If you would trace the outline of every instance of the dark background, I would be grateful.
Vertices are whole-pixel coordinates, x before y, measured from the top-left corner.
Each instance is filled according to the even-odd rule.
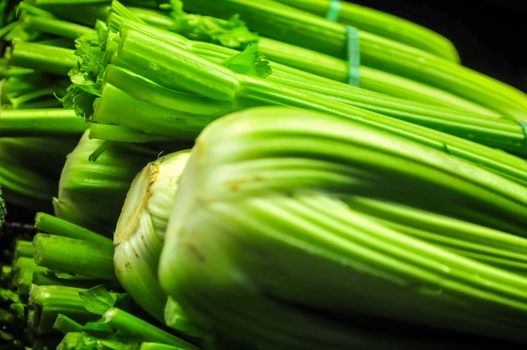
[[[527,1],[493,0],[466,1],[434,0],[354,0],[350,2],[364,5],[394,14],[430,28],[452,40],[460,53],[463,64],[508,83],[527,92]]]

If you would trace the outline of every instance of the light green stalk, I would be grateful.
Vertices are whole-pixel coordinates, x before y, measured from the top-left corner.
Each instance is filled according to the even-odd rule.
[[[109,244],[103,244],[53,235],[39,233],[34,237],[33,244],[35,249],[34,256],[34,260],[39,266],[43,266],[51,270],[86,276],[111,281],[116,279],[113,264],[113,247]]]
[[[27,136],[80,136],[87,127],[86,122],[76,115],[74,110],[60,109],[56,109],[26,109],[0,110],[0,137]]]
[[[109,238],[88,229],[51,215],[44,213],[37,213],[35,217],[35,228],[40,232],[67,237],[69,238],[91,242],[107,247],[112,247],[112,242]]]

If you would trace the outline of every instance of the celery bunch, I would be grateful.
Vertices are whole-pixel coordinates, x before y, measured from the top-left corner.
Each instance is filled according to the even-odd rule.
[[[527,277],[480,261],[448,247],[409,233],[411,227],[428,231],[430,236],[452,217],[474,225],[470,240],[489,243],[494,239],[502,245],[517,235],[525,235],[527,199],[526,188],[500,175],[410,140],[358,123],[311,111],[269,107],[244,111],[213,123],[199,137],[180,181],[160,261],[160,280],[162,288],[194,316],[208,319],[219,334],[248,347],[311,349],[323,346],[327,348],[350,348],[353,344],[348,326],[372,317],[394,320],[526,342],[524,314],[527,308]],[[406,211],[415,216],[401,216],[402,226],[387,224],[387,215],[370,209],[364,203]],[[423,224],[428,214],[446,218],[435,223]],[[490,238],[488,228],[504,231]],[[518,259],[525,253],[525,238],[523,242]]]
[[[320,78],[283,66],[271,64],[272,72],[261,58],[255,54],[253,45],[241,54],[229,57],[230,50],[210,44],[189,42],[178,36],[140,23],[134,20],[126,20],[116,15],[109,17],[109,32],[100,30],[98,36],[83,39],[81,44],[84,52],[80,66],[71,72],[75,82],[67,99],[75,109],[94,123],[92,136],[109,140],[140,142],[165,139],[173,137],[183,140],[192,139],[210,121],[230,111],[261,104],[283,104],[327,111],[346,117],[363,120],[383,128],[398,129],[403,133],[421,134],[428,138],[434,133],[363,110],[366,109],[432,127],[494,147],[520,154],[525,152],[523,127],[515,121],[479,114],[461,113],[390,98]],[[453,150],[450,139],[446,149]],[[445,149],[445,139],[440,146]],[[90,102],[99,95],[94,103]]]
[[[459,64],[407,45],[363,31],[359,31],[360,51],[361,61],[364,65],[415,80],[450,92],[499,112],[509,117],[524,120],[527,107],[527,99],[523,93],[507,85],[464,67]],[[184,8],[193,12],[226,18],[238,13],[250,29],[267,36],[334,56],[344,58],[346,54],[347,40],[347,30],[345,25],[329,21],[312,14],[273,0],[261,0],[257,2],[249,0],[224,0],[218,1],[202,0],[184,1]]]

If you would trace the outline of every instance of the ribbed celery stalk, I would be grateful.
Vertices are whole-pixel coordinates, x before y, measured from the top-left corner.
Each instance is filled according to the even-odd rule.
[[[37,69],[40,71],[55,74],[66,75],[73,65],[77,63],[77,58],[71,49],[21,41],[17,41],[12,45],[12,50],[9,54],[9,64],[29,68]]]
[[[108,238],[88,229],[46,213],[37,213],[35,217],[35,227],[39,232],[81,240],[96,243],[103,246],[108,247],[112,246],[112,241]]]
[[[412,103],[402,103],[402,101],[393,101],[387,100],[388,105],[382,105],[382,101],[386,99],[381,96],[377,96],[365,93],[361,94],[362,90],[354,89],[351,87],[343,84],[339,89],[344,93],[339,96],[334,96],[344,102],[348,102],[368,109],[422,124],[436,127],[442,130],[454,130],[453,133],[461,136],[468,135],[480,135],[486,129],[490,136],[485,136],[491,146],[495,145],[492,140],[494,140],[498,137],[511,137],[523,140],[524,134],[520,125],[512,121],[497,121],[491,125],[479,124],[477,119],[472,119],[468,118],[463,121],[463,116],[459,117],[455,112],[453,115],[448,111],[439,109],[435,111],[427,106],[417,106],[417,113]],[[461,103],[460,109],[468,109],[475,110],[484,114],[476,114],[474,118],[481,117],[485,118],[487,114],[494,115],[490,111]],[[334,90],[330,81],[322,80],[317,87],[326,86],[322,91],[326,94],[331,94]],[[119,123],[117,115],[113,115],[111,120],[105,120],[98,117],[98,122],[115,123]],[[459,129],[459,124],[464,122],[473,123],[472,127]],[[452,115],[454,119],[445,120],[445,113]],[[123,117],[129,115],[131,111],[122,111]],[[313,91],[314,87],[304,83],[307,87],[307,89]],[[312,82],[314,77],[307,77],[307,81]],[[216,59],[222,56],[222,52],[218,52]],[[503,135],[496,135],[498,130],[501,130]],[[293,84],[297,84],[297,79],[293,79]],[[446,97],[445,102],[452,102]],[[284,82],[284,79],[278,79],[278,81]],[[282,50],[275,50],[275,52],[282,52]],[[366,100],[361,101],[363,95]],[[137,96],[141,94],[136,91]],[[290,81],[286,78],[285,82]],[[133,89],[130,86],[129,91]]]
[[[106,17],[111,1],[87,0],[74,1],[70,0],[64,0],[60,1],[56,0],[49,1],[45,0],[31,0],[31,3],[37,7],[45,10],[51,13],[56,17],[87,26],[94,26],[97,19],[102,20]]]
[[[347,85],[334,82],[273,63],[274,72],[269,79],[286,85],[320,95],[320,98],[328,97],[337,101],[442,130],[489,145],[520,153],[524,152],[523,144],[525,137],[523,129],[517,122],[504,119],[496,119],[492,115],[456,112],[442,108],[408,102],[376,94]],[[147,132],[158,133],[154,125],[143,126],[142,120],[147,119],[146,114],[155,114],[164,131],[162,135],[169,136],[171,131],[180,138],[180,133],[171,128],[172,120],[176,117],[182,119],[186,114],[181,113],[181,104],[176,94],[172,93],[172,97],[163,99],[159,97],[154,101],[151,96],[159,96],[163,88],[150,84],[149,89],[156,89],[155,95],[153,91],[148,93],[144,92],[146,82],[110,65],[105,74],[106,85],[103,90],[102,97],[96,105],[96,112],[93,119],[98,122],[118,124],[137,129],[141,128]],[[138,30],[127,29],[124,41],[124,48],[119,51],[112,61],[116,65],[132,70],[137,68],[132,59],[134,52],[139,50],[138,43],[154,40],[145,38],[144,34],[137,35]],[[229,49],[217,50],[214,45],[180,41],[180,46],[218,63],[230,52],[237,53]],[[180,124],[185,134],[189,134],[212,117],[220,115],[228,109],[218,112],[209,112],[203,120],[194,115],[188,128]],[[131,119],[132,109],[136,109],[131,96],[140,99],[146,95],[150,96],[149,100],[135,103],[142,105],[141,114],[137,113]],[[157,35],[162,36],[174,45],[178,42],[178,38],[163,31],[152,31]],[[147,26],[135,25],[142,33],[149,30]],[[131,106],[114,113],[118,105]],[[129,62],[119,62],[120,57],[126,57],[127,54]],[[163,102],[162,106],[154,106],[151,102],[158,103]],[[161,85],[171,84],[167,81],[160,81]],[[145,53],[141,52],[138,56],[142,58]],[[493,120],[486,121],[489,117]],[[156,63],[161,66],[162,62]],[[162,49],[161,44],[158,49]]]
[[[81,346],[85,347],[90,346],[103,349],[109,347],[113,349],[143,349],[143,344],[149,349],[155,349],[196,350],[201,348],[158,327],[144,320],[122,310],[117,308],[111,308],[105,312],[100,320],[93,322],[84,326],[68,317],[59,315],[54,325],[57,330],[66,333],[57,349],[71,349]]]
[[[35,235],[33,242],[35,248],[34,259],[35,263],[51,270],[77,274],[93,278],[112,281],[116,279],[113,264],[113,246],[110,244],[102,244],[54,235],[40,234]]]
[[[492,109],[470,101],[452,93],[417,81],[366,66],[361,64],[360,69],[361,74],[360,87],[366,89],[405,99],[442,105],[449,108],[484,113],[492,113]],[[341,82],[347,82],[348,78],[349,65],[347,61],[311,50],[263,37],[259,37],[259,51],[271,60],[280,63]]]
[[[384,225],[346,203],[357,196],[393,202],[493,227],[508,227],[515,234],[522,235],[527,221],[527,188],[495,173],[412,140],[349,120],[306,110],[268,107],[247,110],[214,122],[199,137],[181,178],[160,261],[160,281],[164,290],[182,304],[185,309],[210,320],[221,335],[253,344],[283,344],[275,348],[317,349],[317,341],[336,341],[324,348],[351,348],[353,343],[349,338],[333,338],[320,332],[307,332],[314,325],[301,321],[320,312],[332,321],[344,326],[360,317],[380,317],[397,322],[403,321],[527,343],[524,315],[527,309],[527,278],[465,257]],[[276,323],[279,314],[287,322]]]
[[[189,151],[182,151],[168,155],[148,164],[134,180],[129,190],[115,231],[114,238],[115,251],[114,256],[114,264],[117,277],[121,285],[140,306],[156,319],[166,322],[169,327],[176,332],[189,338],[200,338],[204,334],[203,327],[188,319],[185,313],[172,299],[166,307],[167,299],[160,286],[157,275],[159,257],[163,244],[165,231],[177,188],[177,182],[189,156]]]
[[[77,146],[68,156],[60,177],[58,195],[53,202],[55,213],[58,217],[96,231],[109,234],[114,228],[127,191],[134,176],[148,161],[155,157],[156,151],[149,148],[130,144],[108,143],[98,140],[90,140],[86,132]]]
[[[338,0],[338,9],[335,9],[335,17],[338,22],[354,26],[369,32],[392,39],[429,52],[441,57],[454,61],[459,61],[459,57],[455,48],[449,40],[442,36],[424,27],[399,17],[360,5]],[[315,14],[324,17],[330,12],[331,3],[337,1],[329,0],[277,0],[277,1]]]
[[[367,66],[399,75],[428,84],[453,93],[511,117],[523,119],[527,110],[527,97],[521,92],[505,84],[452,62],[400,43],[359,30],[361,62]],[[257,2],[249,0],[224,0],[218,1],[194,0],[185,2],[185,9],[203,14],[227,18],[237,13],[246,21],[250,29],[267,36],[338,57],[345,57],[347,41],[347,31],[346,26],[326,20],[311,14],[271,0],[261,0]]]
[[[56,136],[81,135],[87,127],[86,121],[76,115],[74,110],[62,109],[56,109],[28,109],[0,110],[0,137],[27,136]]]
[[[22,25],[27,29],[35,31],[59,36],[71,39],[76,39],[80,35],[93,33],[94,29],[74,23],[50,17],[36,16],[23,14],[20,20]]]
[[[10,65],[7,64],[7,61],[5,57],[1,58],[0,59],[0,77],[22,76],[24,75],[33,74],[35,73],[35,71],[31,69],[22,67],[18,67]]]

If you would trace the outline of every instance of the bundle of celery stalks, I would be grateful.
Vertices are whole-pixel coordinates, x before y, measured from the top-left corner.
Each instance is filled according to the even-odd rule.
[[[4,224],[0,294],[0,340],[2,349],[126,350],[343,349],[372,350],[413,349],[521,349],[527,347],[527,96],[522,92],[461,65],[455,47],[446,38],[409,21],[354,4],[332,0],[6,0],[0,4],[0,35],[4,52],[0,62],[0,225]],[[36,213],[34,225],[19,236],[9,218],[13,207]]]

